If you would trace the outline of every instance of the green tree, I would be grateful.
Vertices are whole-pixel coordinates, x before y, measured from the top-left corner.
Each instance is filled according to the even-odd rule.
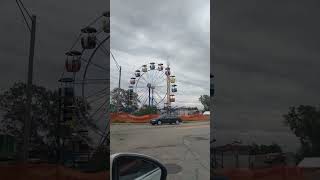
[[[60,115],[59,108],[59,101],[60,97],[58,92],[49,90],[44,87],[33,85],[32,88],[33,95],[32,104],[32,115],[30,141],[31,149],[30,147],[31,156],[35,156],[43,158],[49,158],[50,154],[56,154],[57,148],[57,122]],[[2,131],[4,133],[14,136],[17,144],[17,148],[18,152],[21,152],[23,136],[24,136],[23,129],[26,110],[26,84],[19,82],[14,84],[11,88],[0,95],[0,107],[4,113],[3,120],[1,121]],[[76,130],[89,123],[85,120],[77,119],[65,126],[65,130],[70,131]],[[81,111],[85,111],[85,107],[80,107]],[[85,103],[79,101],[80,105]],[[90,142],[89,138],[85,141]]]
[[[307,105],[301,105],[297,107],[291,107],[289,108],[289,112],[287,114],[283,115],[284,119],[284,122],[299,139],[301,144],[300,152],[299,152],[301,156],[319,156],[320,154],[320,130],[319,132],[320,126],[320,112],[319,108],[313,106]]]
[[[138,109],[138,102],[139,102],[138,98],[138,94],[134,92],[130,92],[130,90],[127,90],[119,88],[116,88],[111,91],[111,105],[120,111],[128,112],[132,112]]]
[[[281,147],[278,144],[274,143],[270,144],[272,145],[263,145],[265,144],[258,145],[254,143],[250,146],[251,152],[253,154],[260,154],[277,153],[281,153],[282,151]]]
[[[150,106],[150,107],[146,105],[144,105],[144,106],[139,109],[139,110],[134,113],[134,115],[140,116],[142,115],[153,114],[157,114],[158,112],[157,107],[155,106]]]
[[[199,100],[202,104],[204,107],[204,111],[209,111],[210,109],[210,96],[208,95],[201,95],[199,99]]]

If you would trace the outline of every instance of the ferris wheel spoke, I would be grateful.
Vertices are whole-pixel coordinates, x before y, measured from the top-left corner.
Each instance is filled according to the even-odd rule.
[[[108,113],[107,110],[106,106],[102,111],[99,112],[102,112],[100,116],[96,119],[93,121],[97,122],[98,121],[104,116]],[[98,114],[98,113],[97,112],[97,114]]]
[[[143,73],[142,77],[143,77],[145,76],[144,81],[145,79],[148,84],[149,80],[149,77],[148,72],[147,74],[148,70],[147,72]]]
[[[163,80],[163,78],[165,74],[163,72],[162,74],[158,79],[157,77],[157,81],[154,83],[158,83],[160,81],[161,82],[165,80],[164,78]]]
[[[149,97],[148,93],[146,93],[141,100],[141,103],[142,101],[144,105],[145,103],[149,98]]]
[[[159,104],[162,100],[163,102],[163,100],[165,97],[166,96],[162,97],[157,93],[157,91],[155,92],[156,94],[159,98]]]
[[[141,86],[146,86],[147,84],[147,82],[144,77],[141,76],[137,81],[136,84],[137,87],[139,83]],[[141,78],[143,81],[140,81]]]
[[[102,18],[103,18],[104,15],[101,15],[99,16],[92,21],[87,25],[87,27],[91,26],[96,23],[96,22]]]
[[[166,91],[167,87],[166,85],[162,86],[159,86],[158,85],[157,90],[162,91]]]
[[[153,82],[154,84],[157,79],[158,70],[157,72],[157,70],[153,70]]]
[[[141,101],[146,97],[148,96],[148,92],[146,90],[142,95],[138,96],[141,97]]]
[[[157,102],[155,103],[158,104],[158,102],[154,99],[156,98],[153,98],[153,101]]]
[[[153,70],[150,70],[149,73],[150,78],[149,81],[152,85],[154,80],[153,75],[154,75]]]
[[[107,78],[104,78],[100,79],[90,79],[80,80],[76,80],[75,83],[86,83],[99,82],[103,82],[103,81],[107,82],[111,79]]]
[[[136,91],[136,93],[139,93],[145,90],[145,88],[137,88]]]
[[[162,79],[165,74],[162,72],[157,76],[157,81]]]
[[[147,92],[147,90],[145,89],[138,89],[138,91],[136,91],[138,94],[143,92]]]
[[[146,96],[142,97],[139,99],[140,104],[141,103],[143,103],[146,98]]]
[[[147,85],[148,82],[142,75],[141,77],[146,83]]]
[[[152,79],[153,81],[152,76],[152,70],[149,70],[147,74],[148,74],[149,77],[148,82],[151,83],[152,83]]]
[[[110,56],[110,52],[104,45],[103,43],[101,46],[101,52],[102,50],[104,54],[108,56]],[[96,40],[100,43],[102,43],[98,40]]]
[[[85,97],[85,99],[89,99],[90,98],[101,94],[105,94],[105,91],[109,88],[105,88],[103,89],[98,91]]]
[[[159,72],[158,70],[155,70],[155,81],[157,81],[158,80]]]
[[[153,86],[156,87],[165,87],[165,85],[161,85],[159,86]]]
[[[143,104],[145,104],[149,98],[148,95],[147,97]]]
[[[104,95],[96,96],[93,100],[93,98],[89,101],[88,102],[89,104],[93,104],[94,102],[98,102],[105,99],[102,98],[107,97],[107,94],[102,94]]]
[[[78,82],[73,84],[80,85],[84,84],[87,85],[101,85],[110,84],[107,82],[81,82],[83,83]]]
[[[157,71],[156,81],[157,79],[158,81],[159,77],[162,77],[160,76],[164,73],[160,71]]]
[[[92,104],[96,104],[96,103],[101,101],[102,100],[108,99],[109,94],[103,93],[101,93],[95,96],[93,96],[89,98],[87,98],[87,101],[91,103]]]
[[[152,83],[154,86],[156,79],[157,81],[156,77],[157,75],[157,71],[155,70],[153,70],[153,74]]]
[[[106,68],[100,65],[96,64],[92,62],[90,62],[90,64],[91,64],[97,68],[101,70],[103,70],[107,72],[108,72],[110,71]],[[87,63],[88,64],[89,64],[89,61],[83,58],[81,58],[81,60]]]
[[[100,109],[101,109],[106,105],[108,101],[104,101],[106,102],[102,103],[102,105],[97,108],[96,111],[93,111],[95,112],[90,115],[90,119],[94,116],[95,116],[96,113],[100,111]]]
[[[161,96],[156,92],[158,91],[154,91],[157,96],[161,99]]]

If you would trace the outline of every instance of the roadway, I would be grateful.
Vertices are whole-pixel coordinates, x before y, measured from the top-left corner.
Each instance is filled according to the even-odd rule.
[[[210,154],[209,150],[210,130],[209,121],[207,122],[197,122],[183,123],[179,125],[168,125],[154,126],[147,124],[111,124],[111,153],[126,152],[132,152],[144,154],[151,156],[159,160],[167,167],[169,180],[209,180],[210,174],[210,162],[209,158]]]

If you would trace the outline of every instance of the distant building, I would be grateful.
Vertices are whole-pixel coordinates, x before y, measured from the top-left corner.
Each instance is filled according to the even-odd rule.
[[[197,107],[177,107],[179,108],[175,108],[175,110],[176,114],[180,116],[183,115],[190,115],[199,113],[199,111]]]
[[[8,160],[13,159],[16,153],[16,143],[14,137],[9,135],[4,134],[0,134],[0,159]]]
[[[298,167],[300,167],[306,169],[320,169],[320,157],[307,157],[303,159],[298,165]]]
[[[210,116],[210,111],[205,111],[203,114],[203,115],[208,116]]]
[[[308,179],[319,179],[320,173],[320,157],[305,157],[298,165],[298,167],[303,169],[303,173],[307,180]]]

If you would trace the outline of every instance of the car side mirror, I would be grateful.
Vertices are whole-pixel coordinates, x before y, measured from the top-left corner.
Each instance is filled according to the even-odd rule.
[[[167,175],[167,171],[165,167],[157,160],[151,157],[145,155],[134,153],[116,153],[118,154],[113,154],[110,159],[111,169],[111,179],[114,180],[166,180]]]

